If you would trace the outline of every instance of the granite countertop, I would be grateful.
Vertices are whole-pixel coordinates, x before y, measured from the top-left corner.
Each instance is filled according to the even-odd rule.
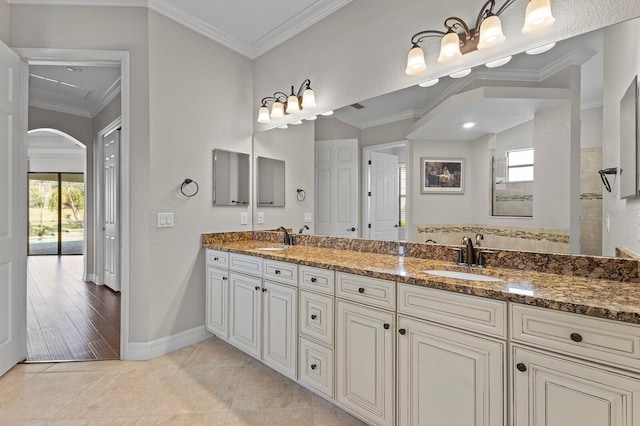
[[[456,263],[411,257],[299,245],[287,246],[284,250],[274,251],[258,250],[267,247],[275,247],[279,244],[255,240],[204,243],[204,247],[333,270],[384,279],[443,290],[541,307],[631,323],[640,324],[640,283],[625,282],[492,267],[484,268],[461,266]],[[494,282],[449,278],[428,274],[422,271],[434,269],[470,272],[499,278],[504,281]]]

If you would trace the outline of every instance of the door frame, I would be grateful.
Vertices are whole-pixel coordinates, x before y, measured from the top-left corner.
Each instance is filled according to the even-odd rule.
[[[362,170],[361,181],[363,186],[361,191],[362,197],[361,201],[362,207],[361,227],[363,230],[361,237],[368,238],[368,231],[367,224],[369,223],[370,209],[368,197],[368,193],[370,190],[370,166],[368,163],[371,158],[371,152],[401,147],[405,148],[406,152],[406,190],[407,194],[406,205],[406,213],[405,236],[405,241],[411,241],[412,234],[409,231],[411,227],[410,214],[412,202],[411,197],[413,197],[411,175],[411,155],[409,142],[408,139],[376,145],[364,146],[362,156]]]
[[[89,66],[112,66],[116,64],[120,64],[121,80],[121,129],[120,188],[121,203],[120,216],[120,254],[121,315],[120,334],[120,359],[127,359],[129,353],[130,291],[130,258],[131,230],[130,205],[130,99],[130,53],[125,51],[39,48],[13,48],[23,61],[30,65],[66,65]],[[25,124],[28,118],[28,90],[24,90],[25,111]],[[24,67],[24,79],[28,81],[29,67]]]

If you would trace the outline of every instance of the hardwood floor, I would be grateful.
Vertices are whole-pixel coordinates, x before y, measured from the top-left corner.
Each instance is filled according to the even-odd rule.
[[[27,341],[28,362],[119,359],[120,341],[120,293],[114,292],[106,286],[100,286],[82,281],[83,269],[83,256],[29,256],[27,264]]]

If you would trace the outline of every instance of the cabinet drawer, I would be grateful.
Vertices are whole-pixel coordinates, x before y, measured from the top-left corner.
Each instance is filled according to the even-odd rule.
[[[333,350],[300,337],[299,346],[299,380],[307,385],[333,399],[334,391],[334,385],[333,381],[334,373],[334,365]]]
[[[224,251],[210,249],[206,249],[206,262],[208,266],[213,266],[222,269],[227,269],[229,265],[229,253]]]
[[[299,320],[299,329],[301,333],[322,343],[333,346],[334,342],[334,302],[333,297],[304,291],[300,291]]]
[[[337,283],[337,296],[342,298],[391,310],[395,310],[395,282],[387,280],[380,279],[343,273],[337,273],[336,277]]]
[[[433,289],[400,283],[398,287],[398,313],[400,313],[449,325],[459,327],[465,330],[471,330],[506,339],[506,325],[507,307],[506,302],[498,301]]]
[[[511,335],[514,342],[528,343],[536,346],[564,352],[587,358],[611,363],[636,369],[640,369],[640,326],[626,323],[533,307],[515,304],[511,304]]]
[[[285,262],[270,260],[264,260],[263,267],[263,278],[273,281],[296,286],[297,285],[298,275],[297,265]]]
[[[263,262],[261,258],[234,253],[230,253],[229,258],[229,269],[235,271],[240,272],[251,275],[260,277],[262,276]]]
[[[335,291],[335,275],[334,271],[312,267],[303,265],[299,267],[299,284],[300,288],[321,292],[334,295]]]

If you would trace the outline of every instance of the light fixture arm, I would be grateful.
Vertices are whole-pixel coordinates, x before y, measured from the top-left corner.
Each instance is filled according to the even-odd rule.
[[[456,30],[460,29],[464,32],[466,40],[472,39],[473,35],[465,21],[458,17],[450,17],[446,19],[444,23],[445,29],[447,29],[447,33],[452,32],[459,32]]]
[[[310,79],[305,79],[301,84],[296,94],[294,95],[297,96],[299,99],[302,95],[304,90],[309,89],[310,89],[310,83],[311,85]],[[292,94],[294,94],[293,90],[294,86],[292,86]]]
[[[426,38],[431,37],[441,37],[443,36],[447,33],[443,31],[433,30],[424,30],[426,31],[421,31],[413,35],[411,39],[411,44],[412,42],[413,47],[418,47],[421,42]]]

